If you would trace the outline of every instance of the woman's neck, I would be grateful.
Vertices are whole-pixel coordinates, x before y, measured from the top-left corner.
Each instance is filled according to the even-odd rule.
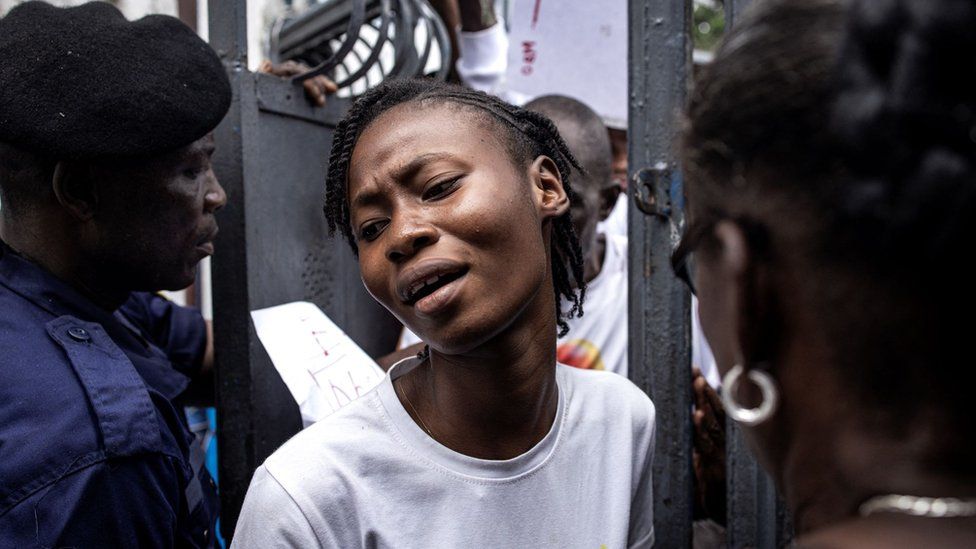
[[[397,390],[406,401],[405,407],[415,421],[440,443],[460,453],[478,458],[500,460],[513,458],[531,449],[549,432],[555,418],[558,396],[555,375],[555,335],[554,303],[545,323],[516,322],[486,344],[468,353],[457,355],[443,355],[434,351],[422,365],[397,379]],[[521,318],[526,319],[537,315],[523,314]]]
[[[809,416],[792,430],[807,435],[796,437],[785,455],[783,474],[784,493],[793,510],[797,532],[808,533],[845,523],[859,523],[859,506],[874,496],[894,494],[930,497],[946,497],[969,498],[976,497],[976,475],[970,474],[966,478],[939,470],[932,459],[944,445],[938,439],[946,434],[938,428],[949,424],[924,413],[892,433],[891,418],[866,419],[871,413],[862,405],[838,406],[838,414],[816,420]],[[854,397],[838,393],[833,397],[825,397],[836,402],[849,401]]]
[[[857,433],[841,433],[834,444],[837,457],[835,461],[823,460],[817,465],[799,462],[791,467],[793,479],[788,483],[792,488],[797,530],[802,532],[820,529],[838,523],[859,520],[859,508],[866,501],[874,496],[895,494],[912,496],[970,498],[976,497],[976,485],[973,478],[964,479],[934,471],[925,464],[925,451],[917,452],[921,447],[919,437],[914,435],[898,440],[861,432]],[[929,426],[927,433],[934,433],[938,430]]]
[[[760,462],[773,474],[793,514],[796,533],[804,535],[847,522],[859,520],[859,507],[871,497],[892,494],[940,497],[974,497],[975,468],[966,465],[956,466],[957,473],[946,473],[946,449],[954,446],[962,451],[972,446],[949,439],[953,431],[951,419],[932,410],[919,409],[912,417],[900,417],[894,409],[887,411],[865,400],[853,388],[840,367],[832,362],[833,352],[827,341],[811,328],[803,340],[792,340],[773,361],[776,379],[782,395],[779,408],[768,423],[744,431],[754,446],[759,449]],[[967,466],[970,470],[969,479],[961,477]]]

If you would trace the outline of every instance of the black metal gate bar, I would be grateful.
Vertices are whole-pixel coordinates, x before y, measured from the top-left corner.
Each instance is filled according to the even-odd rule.
[[[630,193],[629,230],[629,360],[630,378],[650,395],[657,408],[654,484],[656,545],[665,548],[690,547],[693,504],[691,452],[692,444],[690,368],[690,295],[671,273],[669,258],[674,236],[683,216],[682,191],[673,143],[678,129],[678,115],[684,103],[691,66],[691,0],[629,0],[629,147]]]
[[[757,547],[761,549],[784,547],[789,543],[793,536],[789,512],[777,495],[774,482],[758,465],[750,451],[739,427],[732,419],[726,421],[727,445],[727,541],[730,548]],[[725,0],[726,31],[730,30],[751,0]]]
[[[321,207],[326,169],[334,126],[349,102],[331,97],[325,108],[310,107],[298,82],[247,71],[245,0],[211,0],[209,6],[211,43],[226,64],[233,91],[232,108],[215,132],[217,147],[213,167],[228,195],[228,203],[218,214],[221,232],[213,262],[214,327],[217,380],[219,476],[222,534],[230,540],[253,471],[263,460],[302,427],[298,408],[257,337],[249,314],[253,310],[301,300],[314,302],[372,357],[393,350],[399,330],[397,322],[364,291],[356,260],[343,239],[329,239]]]
[[[786,547],[794,537],[789,511],[779,498],[773,480],[758,465],[747,446],[740,428],[730,419],[726,424],[727,440],[727,509],[728,517],[727,538],[728,546],[733,549],[755,547],[762,549]]]
[[[726,31],[730,28],[746,7],[752,0],[724,0],[725,25]]]
[[[218,304],[235,304],[238,311],[250,310],[246,279],[237,284],[212,284],[215,319],[214,328],[217,385],[218,441],[219,456],[218,473],[222,509],[221,530],[227,540],[232,535],[254,465],[249,432],[252,418],[249,396],[251,381],[248,349],[258,343],[246,315],[222,315]],[[238,266],[246,265],[246,228],[243,204],[243,163],[241,129],[243,120],[241,74],[246,73],[247,57],[246,0],[210,0],[208,5],[209,39],[227,69],[233,92],[231,107],[223,122],[215,131],[215,140],[218,146],[213,159],[214,169],[230,198],[234,197],[219,214],[221,232],[217,255],[212,262],[213,281],[228,280],[239,272]]]

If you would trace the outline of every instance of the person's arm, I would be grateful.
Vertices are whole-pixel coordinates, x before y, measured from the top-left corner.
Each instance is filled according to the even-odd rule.
[[[695,476],[695,486],[696,504],[701,514],[723,526],[726,522],[726,459],[725,415],[719,395],[709,384],[697,367],[692,373],[692,384],[695,407],[692,418],[694,427],[693,448],[693,469]]]
[[[458,62],[464,49],[468,49],[470,57],[470,46],[466,48],[459,37],[459,33],[476,33],[488,29],[497,23],[493,2],[489,0],[430,0],[430,4],[443,21],[448,31],[451,49],[451,68],[448,78],[449,82],[465,83],[460,73]]]
[[[169,458],[158,454],[111,459],[69,473],[49,486],[34,493],[0,516],[0,537],[5,547],[121,547],[167,548],[186,544],[189,540],[180,537],[186,533],[177,531],[183,494],[174,465]]]
[[[336,92],[338,88],[332,80],[322,74],[302,81],[307,99],[315,105],[323,107],[326,103],[326,97]],[[288,78],[302,74],[312,69],[305,64],[292,61],[286,61],[280,64],[274,64],[265,59],[258,68],[258,72],[269,74],[284,78]]]
[[[655,429],[656,412],[653,404],[644,393],[635,387],[632,389],[640,395],[636,399],[634,419],[635,439],[634,456],[638,463],[634,474],[637,484],[631,506],[628,545],[629,549],[647,549],[654,545],[654,530],[653,513],[654,507],[653,484],[653,461],[655,446]]]
[[[150,341],[164,351],[177,371],[190,378],[190,385],[181,397],[182,404],[198,406],[212,406],[214,401],[213,339],[211,322],[204,320],[198,309],[180,306],[157,294],[137,292],[132,294],[127,302],[119,309],[125,318],[142,331]]]
[[[505,75],[507,68],[509,43],[507,34],[503,24],[496,17],[493,4],[490,0],[459,0],[460,31],[458,38],[458,59],[455,65],[460,79],[468,87],[497,95],[504,92]]]
[[[494,26],[498,21],[494,9],[494,4],[493,0],[458,0],[458,9],[462,32],[479,32]]]

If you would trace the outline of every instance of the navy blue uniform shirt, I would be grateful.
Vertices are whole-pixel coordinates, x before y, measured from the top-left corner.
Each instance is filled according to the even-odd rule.
[[[214,485],[203,467],[204,454],[188,429],[182,409],[174,403],[201,364],[206,344],[206,329],[200,313],[173,304],[154,294],[135,293],[114,313],[103,310],[51,274],[18,255],[0,241],[0,547],[214,547],[217,503]]]

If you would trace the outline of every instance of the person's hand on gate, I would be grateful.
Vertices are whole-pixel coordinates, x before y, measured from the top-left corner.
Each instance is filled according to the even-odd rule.
[[[725,488],[726,441],[725,432],[725,413],[718,395],[698,369],[693,367],[692,376],[692,385],[695,407],[693,413],[693,424],[694,428],[693,465],[696,480],[695,487],[697,504],[706,516],[721,524],[725,524],[726,503]]]
[[[309,101],[318,106],[324,106],[326,102],[326,96],[336,92],[338,88],[332,80],[323,75],[318,75],[303,82],[305,93]],[[265,59],[258,68],[259,72],[270,74],[281,77],[292,77],[305,73],[311,69],[307,65],[293,61],[288,61],[276,65]]]

